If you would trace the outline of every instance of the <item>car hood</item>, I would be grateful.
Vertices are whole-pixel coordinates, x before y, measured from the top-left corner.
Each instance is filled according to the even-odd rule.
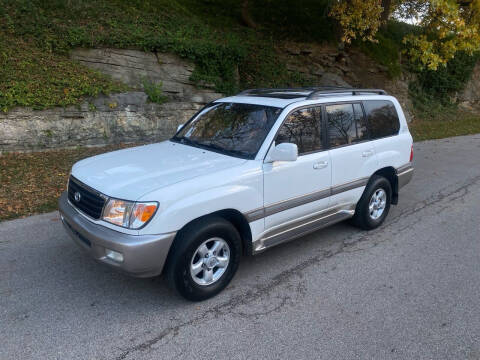
[[[82,182],[108,196],[129,200],[136,200],[145,194],[158,189],[181,181],[208,174],[244,163],[246,160],[233,157],[202,149],[169,141],[125,149],[87,158],[76,163],[72,169],[72,175]]]

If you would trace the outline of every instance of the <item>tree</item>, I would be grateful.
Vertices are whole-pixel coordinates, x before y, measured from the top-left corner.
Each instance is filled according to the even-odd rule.
[[[242,1],[241,18],[245,25],[251,28],[256,28],[257,26],[250,14],[249,9],[249,2],[248,0],[244,0]]]
[[[463,51],[470,54],[480,50],[480,0],[342,0],[337,0],[332,7],[329,15],[337,20],[342,28],[342,41],[349,43],[354,39],[358,38],[365,41],[375,41],[375,35],[379,29],[389,18],[393,13],[402,18],[415,19],[420,30],[418,34],[410,34],[403,39],[406,46],[406,51],[413,61],[421,66],[435,71],[440,65],[444,65],[455,56],[457,51]]]

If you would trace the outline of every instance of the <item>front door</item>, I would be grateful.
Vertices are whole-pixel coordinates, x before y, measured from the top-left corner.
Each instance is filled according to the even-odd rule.
[[[323,140],[322,111],[320,106],[314,106],[293,111],[286,119],[278,131],[274,144],[287,143],[294,143],[298,146],[299,154],[297,161],[267,163],[263,164],[264,174],[264,194],[265,220],[265,229],[268,230],[297,221],[304,217],[311,216],[317,212],[328,208],[331,182],[331,164],[329,152],[324,149]]]

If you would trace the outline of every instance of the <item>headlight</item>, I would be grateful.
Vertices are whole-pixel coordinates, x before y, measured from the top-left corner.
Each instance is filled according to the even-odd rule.
[[[137,229],[143,226],[152,218],[156,211],[158,206],[158,202],[133,202],[111,198],[110,197],[104,209],[102,219],[110,223],[132,229]]]

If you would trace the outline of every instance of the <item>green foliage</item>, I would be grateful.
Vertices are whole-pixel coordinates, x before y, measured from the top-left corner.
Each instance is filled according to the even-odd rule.
[[[195,68],[190,79],[199,84],[212,83],[219,92],[231,94],[243,87],[293,85],[301,85],[305,82],[300,75],[289,73],[274,51],[274,42],[280,37],[294,37],[318,40],[332,38],[332,25],[327,21],[318,21],[319,17],[326,20],[327,1],[301,0],[302,4],[311,11],[301,11],[298,4],[285,0],[280,4],[271,0],[260,0],[253,3],[251,11],[262,26],[256,30],[248,29],[240,23],[240,3],[236,0],[173,0],[142,1],[138,0],[73,0],[0,0],[0,37],[9,38],[11,43],[19,42],[27,43],[29,48],[22,47],[17,52],[11,44],[8,51],[9,75],[16,83],[0,98],[1,105],[4,110],[17,105],[29,105],[37,108],[78,103],[83,96],[95,95],[101,92],[122,91],[121,87],[67,59],[68,52],[75,47],[93,47],[138,48],[148,51],[172,52],[195,63]],[[33,63],[25,73],[14,65],[25,58],[32,58]],[[43,72],[42,80],[36,81],[39,72]],[[283,22],[284,26],[278,28],[278,22]],[[47,86],[33,86],[44,82]],[[2,78],[2,87],[6,86]]]
[[[400,55],[404,49],[403,39],[406,34],[414,33],[418,31],[418,28],[412,25],[395,21],[389,21],[386,27],[381,29],[376,35],[375,38],[376,42],[362,41],[356,41],[355,45],[377,62],[387,67],[389,75],[393,78],[399,76],[402,71],[402,67],[400,59]]]
[[[377,62],[387,67],[389,75],[393,78],[399,76],[402,72],[400,61],[400,48],[396,42],[391,39],[380,33],[377,33],[376,38],[377,42],[357,42],[362,51],[368,55]]]
[[[306,42],[312,41],[319,42],[323,41],[330,42],[335,40],[335,35],[336,25],[334,20],[328,16],[331,0],[299,0],[295,1],[287,0],[257,0],[251,2],[251,12],[254,17],[267,33],[277,38],[283,38],[297,41]]]
[[[418,84],[428,96],[436,98],[443,103],[450,103],[450,96],[454,93],[462,90],[466,83],[470,79],[474,67],[480,56],[480,54],[476,54],[472,57],[464,52],[458,52],[455,57],[448,62],[446,66],[439,67],[436,71],[425,69],[419,72],[418,73]]]
[[[99,0],[94,2],[90,0],[75,1],[61,0],[42,1],[38,0],[0,0],[0,18],[8,21],[0,21],[0,36],[4,33],[16,39],[29,39],[40,49],[46,53],[65,54],[74,47],[96,47],[107,46],[121,48],[138,48],[149,51],[172,52],[191,60],[197,65],[192,80],[211,82],[215,84],[218,91],[229,93],[237,90],[235,75],[235,66],[247,53],[246,45],[233,32],[223,33],[206,25],[202,20],[193,15],[177,2],[166,0],[153,1]]]
[[[167,96],[163,94],[163,90],[162,89],[163,83],[161,82],[155,83],[145,78],[142,82],[144,90],[147,95],[150,102],[155,102],[153,103],[161,104],[169,100]]]
[[[288,71],[281,55],[276,53],[276,43],[280,40],[331,42],[335,40],[337,29],[332,19],[328,17],[331,0],[262,0],[250,1],[250,12],[258,27],[254,30],[243,26],[241,19],[241,0],[102,0],[0,0],[0,108],[4,111],[14,106],[31,106],[35,108],[79,103],[84,97],[117,91],[124,91],[126,87],[112,81],[69,60],[68,53],[74,47],[90,47],[138,48],[148,51],[171,52],[196,63],[191,79],[200,86],[205,83],[214,84],[216,90],[230,95],[242,88],[312,85],[300,74]],[[393,78],[401,72],[400,54],[404,47],[402,40],[406,34],[418,32],[417,27],[397,22],[391,22],[377,34],[377,43],[357,42],[358,46],[375,60],[386,67]],[[421,75],[420,88],[431,87],[430,75]],[[160,89],[150,92],[161,94]]]
[[[417,71],[417,80],[411,83],[409,87],[411,98],[417,114],[420,118],[430,120],[444,117],[446,115],[450,117],[454,116],[457,110],[454,97],[456,93],[462,90],[472,74],[473,68],[480,57],[480,53],[473,56],[460,52],[444,66],[439,67],[436,71],[425,69]]]
[[[71,61],[66,56],[45,52],[29,42],[25,42],[19,39],[8,36],[0,37],[0,111],[6,112],[10,108],[17,106],[28,106],[39,110],[54,105],[66,106],[79,103],[86,96],[96,96],[101,93],[107,94],[111,92],[127,90],[126,86],[112,81],[107,77]]]
[[[260,43],[256,51],[251,53],[249,57],[244,59],[241,63],[239,69],[240,70],[241,88],[267,87],[285,87],[293,85],[303,85],[303,80],[298,74],[290,73],[287,69],[285,64],[276,53],[272,43],[265,41]]]
[[[415,141],[419,141],[433,139],[437,139],[449,137],[480,133],[480,118],[471,114],[461,112],[457,110],[455,111],[450,111],[438,116],[434,119],[420,119],[416,120],[411,124],[409,124],[409,128]]]

